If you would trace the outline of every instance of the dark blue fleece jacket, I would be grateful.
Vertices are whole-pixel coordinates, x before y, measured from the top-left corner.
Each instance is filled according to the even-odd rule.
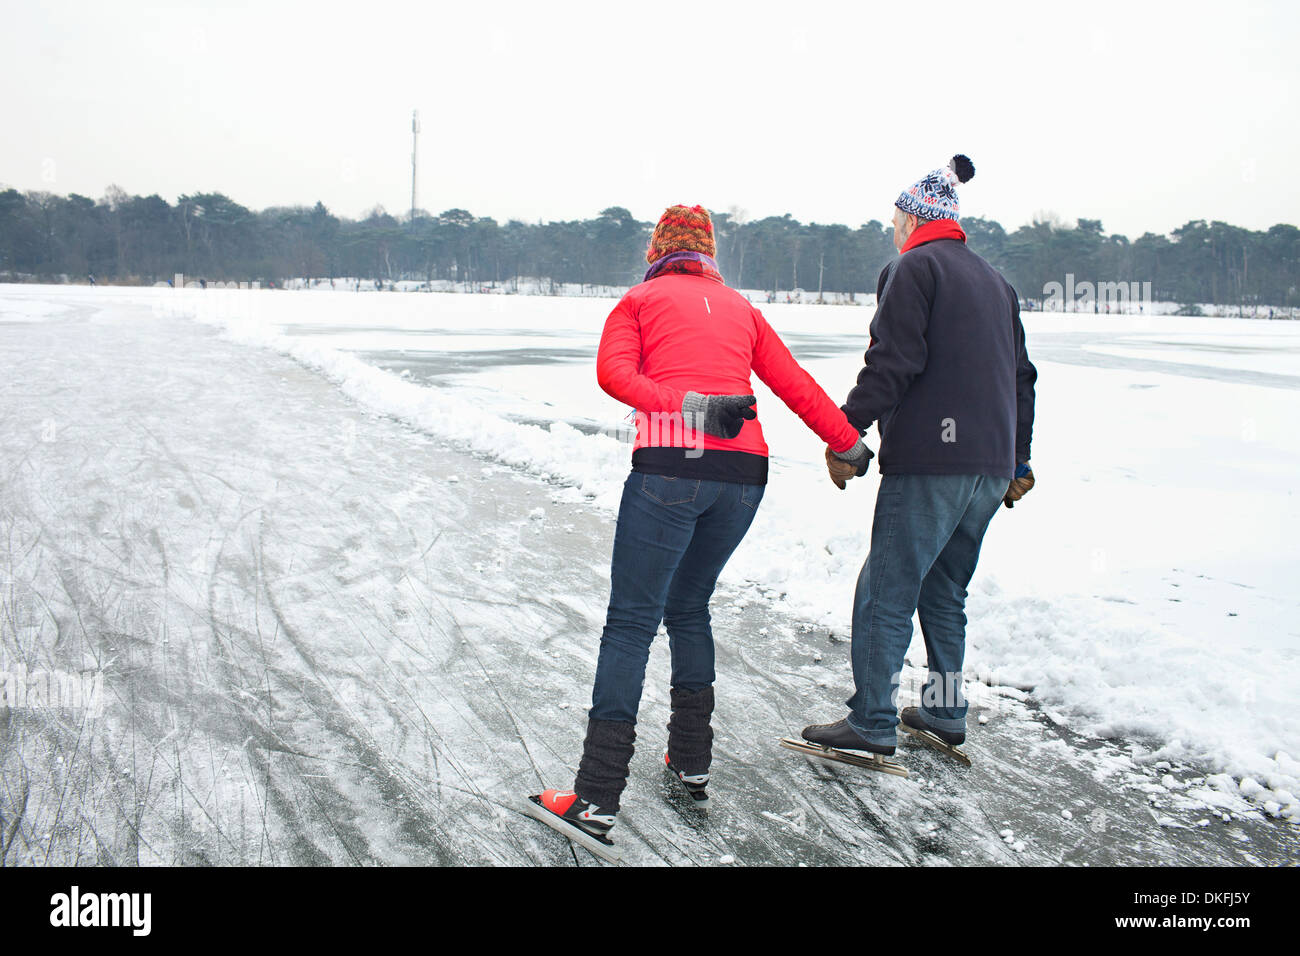
[[[992,266],[957,239],[939,239],[913,247],[884,268],[877,283],[878,308],[870,326],[871,340],[864,367],[843,408],[851,424],[863,431],[877,421],[881,438],[879,465],[882,474],[981,474],[1012,479],[1016,464],[1029,461],[1034,411],[1035,368],[1028,359],[1016,292]]]

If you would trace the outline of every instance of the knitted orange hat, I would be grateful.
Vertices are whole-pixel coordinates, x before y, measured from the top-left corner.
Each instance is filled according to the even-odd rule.
[[[646,255],[646,261],[651,264],[670,252],[691,251],[714,257],[716,253],[713,225],[709,212],[701,206],[686,207],[682,205],[675,205],[668,208],[661,217],[653,232]]]

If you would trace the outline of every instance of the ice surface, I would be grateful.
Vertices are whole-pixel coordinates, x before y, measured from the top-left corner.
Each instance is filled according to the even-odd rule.
[[[970,672],[993,683],[1030,687],[1078,731],[1105,736],[1141,735],[1161,742],[1160,753],[1240,774],[1260,774],[1294,784],[1274,756],[1300,745],[1290,702],[1300,696],[1300,547],[1300,504],[1294,495],[1300,450],[1300,327],[1287,323],[1197,318],[1027,315],[1031,347],[1078,365],[1042,360],[1034,460],[1040,481],[1029,504],[995,521],[972,595]],[[451,350],[465,351],[448,330],[462,329],[482,348],[498,337],[496,363],[437,378],[438,408],[428,411],[428,389],[407,391],[354,355],[328,349],[330,336],[275,333],[304,329],[298,310],[311,307],[313,328],[356,328],[355,308],[347,296],[244,296],[247,304],[224,313],[208,299],[198,302],[238,339],[269,344],[325,371],[361,400],[508,462],[574,486],[608,512],[615,508],[629,453],[610,437],[627,433],[624,408],[592,386],[591,363],[609,301],[460,296],[388,297],[380,323],[415,330],[421,313]],[[853,583],[867,547],[874,477],[855,483],[843,498],[827,490],[816,439],[758,380],[754,381],[773,458],[773,479],[754,527],[725,573],[724,580],[761,585],[783,610],[841,633],[847,630]],[[869,308],[771,305],[764,312],[833,397],[845,393],[858,371]],[[1107,338],[1143,344],[1144,371],[1094,367]],[[544,351],[555,341],[556,362],[518,365],[510,357],[527,343]],[[1180,373],[1197,356],[1210,356],[1209,381]],[[409,357],[425,361],[441,347],[431,341]],[[1250,378],[1263,364],[1273,376],[1265,388]],[[586,341],[586,360],[574,366],[573,346]],[[463,399],[473,410],[447,411],[452,399]],[[924,659],[918,635],[912,660]]]
[[[626,471],[628,447],[601,431],[623,414],[618,407],[574,423],[547,418],[545,401],[576,415],[602,406],[588,366],[569,364],[522,423],[507,408],[482,408],[468,386],[405,381],[312,335],[285,335],[280,328],[322,322],[348,293],[226,293],[2,287],[0,348],[9,375],[0,382],[0,634],[7,663],[66,674],[103,673],[104,715],[53,707],[0,710],[5,862],[333,862],[552,863],[575,859],[561,840],[515,812],[519,796],[572,781],[605,599],[614,492]],[[1287,391],[1054,364],[1045,369],[1034,496],[996,520],[971,606],[972,675],[1022,688],[971,682],[974,769],[956,770],[928,751],[902,750],[914,777],[875,779],[780,754],[773,738],[838,714],[847,691],[847,595],[864,553],[873,481],[856,482],[841,496],[817,472],[818,445],[769,397],[762,411],[777,460],[765,505],[715,604],[720,669],[715,806],[705,818],[672,801],[656,759],[667,715],[667,642],[656,642],[648,676],[638,756],[618,829],[633,863],[737,863],[1279,861],[1294,853],[1296,816],[1295,680],[1294,505],[1287,506],[1295,448]],[[473,296],[371,296],[439,312],[431,327],[598,331],[608,302],[495,299],[517,311],[496,317]],[[804,335],[859,337],[867,310],[789,309],[783,326],[810,312]],[[809,360],[825,385],[856,372],[852,356]],[[1207,830],[1157,827],[1157,816],[1196,821],[1205,806],[1219,814]],[[1256,421],[1250,442],[1223,434],[1246,409]],[[198,311],[236,341],[222,340],[187,316]],[[845,530],[843,507],[856,508],[861,527]],[[1092,565],[1097,540],[1108,548],[1105,568]],[[1193,608],[1165,607],[1173,590]],[[1186,449],[1172,463],[1155,449]],[[1173,430],[1152,439],[1153,420]]]
[[[1172,363],[1295,375],[1300,361],[1297,355],[1300,345],[1295,336],[1269,334],[1265,332],[1251,331],[1216,335],[1169,335],[1125,336],[1115,345],[1088,346],[1089,350],[1100,354]]]

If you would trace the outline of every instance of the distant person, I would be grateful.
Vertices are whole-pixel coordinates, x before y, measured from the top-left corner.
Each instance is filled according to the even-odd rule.
[[[549,789],[531,799],[530,814],[601,855],[612,853],[607,836],[615,822],[633,754],[638,711],[649,652],[661,620],[667,627],[672,662],[666,768],[697,801],[705,797],[710,773],[715,670],[709,603],[719,575],[753,521],[768,479],[768,449],[752,395],[751,373],[755,373],[838,454],[865,467],[870,454],[847,418],[796,360],[765,319],[742,295],[726,286],[716,264],[714,228],[707,209],[669,206],[652,232],[644,281],[627,292],[607,317],[597,356],[597,381],[610,396],[636,409],[638,426],[632,468],[623,488],[613,546],[610,601],[602,635],[581,761],[571,790]]]
[[[944,168],[932,171],[898,195],[893,216],[894,242],[900,254],[880,274],[865,364],[843,408],[853,428],[864,431],[876,422],[880,435],[880,471],[869,553],[858,578],[853,607],[851,661],[855,690],[845,719],[804,728],[802,737],[821,746],[888,756],[894,754],[899,717],[896,698],[915,613],[919,616],[930,672],[919,707],[906,707],[900,716],[908,726],[929,732],[953,747],[965,741],[967,707],[961,689],[965,644],[965,599],[986,530],[1001,502],[1010,507],[1034,486],[1029,462],[1037,374],[1027,355],[1017,293],[993,267],[968,248],[958,217],[957,185],[974,177],[972,161],[959,154]],[[861,473],[851,461],[830,470],[840,481]],[[828,460],[845,455],[828,449]]]
[[[207,286],[206,279],[204,278],[199,279],[201,289],[206,290]]]
[[[89,283],[92,287],[96,285],[96,280],[94,274],[88,274]]]

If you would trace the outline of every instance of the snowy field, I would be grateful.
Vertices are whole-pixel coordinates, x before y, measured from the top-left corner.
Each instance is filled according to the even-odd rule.
[[[98,566],[100,586],[121,588],[120,644],[136,639],[130,622],[156,633],[160,616],[178,628],[265,613],[312,675],[333,673],[350,653],[391,673],[325,681],[345,717],[314,704],[307,724],[389,727],[370,695],[378,687],[392,706],[405,694],[439,728],[493,705],[400,679],[427,649],[423,630],[386,605],[393,575],[348,570],[416,559],[429,571],[404,599],[412,612],[484,635],[510,633],[496,666],[528,666],[537,685],[557,690],[545,719],[520,713],[541,698],[506,706],[488,720],[562,728],[529,763],[551,786],[568,784],[606,596],[609,533],[629,455],[627,410],[599,391],[592,366],[609,300],[313,291],[145,290],[0,286],[0,340],[14,374],[0,392],[0,413],[34,433],[8,432],[0,465],[21,477],[91,410],[41,412],[42,402],[114,402],[115,390],[154,384],[128,411],[99,423],[83,458],[62,461],[47,481],[10,482],[0,495],[9,530],[7,653],[29,654],[43,614],[69,628],[82,601],[68,586],[68,562]],[[850,799],[891,786],[880,813],[908,813],[913,838],[884,854],[893,861],[1021,859],[1027,862],[1293,859],[1300,790],[1300,501],[1300,325],[1222,319],[1027,315],[1030,354],[1040,371],[1033,461],[1039,484],[1020,506],[995,518],[971,594],[967,677],[979,778],[959,786],[930,762],[917,782],[854,781]],[[848,688],[847,637],[854,580],[866,552],[876,475],[836,491],[825,478],[820,441],[755,380],[774,468],[755,526],[725,572],[719,602],[720,693],[752,691],[760,715],[743,741],[719,740],[751,780],[789,788],[790,776],[771,776],[771,736],[841,715]],[[144,436],[152,447],[137,465],[166,458],[192,477],[186,497],[207,514],[201,528],[165,527],[184,546],[159,593],[190,611],[136,607],[127,573],[115,578],[83,549],[104,548],[127,568],[153,546],[147,532],[102,520],[128,513],[136,471],[98,466]],[[868,308],[769,305],[761,308],[800,359],[838,402],[860,369]],[[1084,858],[1058,830],[1077,816],[1096,834],[1100,793],[1131,793],[1164,837],[1128,833],[1130,852]],[[872,862],[829,804],[772,811],[773,827],[809,842],[812,862]],[[226,541],[251,534],[275,523],[277,554],[250,549],[238,580],[253,599],[197,582],[221,571]],[[382,527],[358,520],[343,543],[322,541],[304,481],[363,515],[387,507]],[[368,623],[309,600],[296,622],[285,595],[308,597],[328,566],[348,600],[386,608]],[[243,440],[279,443],[289,457],[247,478],[277,511],[235,492]],[[403,752],[342,746],[354,760],[393,776],[385,800],[415,800],[397,780],[414,769]],[[248,685],[248,739],[274,734],[273,669]],[[695,862],[792,862],[772,847],[746,850],[715,843],[679,855]],[[518,637],[546,618],[528,612],[539,588],[568,633],[536,650]],[[683,848],[704,836],[641,810],[657,835],[633,832],[667,862],[664,838]],[[42,570],[27,567],[44,527],[47,537],[74,534],[80,543]],[[1038,850],[1019,835],[1040,825],[1001,809],[1019,800],[1055,817]],[[360,452],[382,447],[384,495],[352,478]],[[457,768],[464,791],[488,790],[490,754],[478,752]],[[460,849],[442,862],[536,861],[532,836],[500,858]],[[97,472],[96,508],[58,496],[79,471]],[[399,833],[372,833],[354,819],[376,860],[401,860]],[[185,836],[172,825],[166,850],[136,855],[148,862],[184,859]],[[81,858],[8,839],[15,860]],[[249,785],[257,798],[238,810],[265,818],[282,793]],[[657,646],[646,695],[666,698],[663,647]],[[174,760],[215,788],[231,778],[177,753]],[[270,755],[237,758],[239,773],[270,780]],[[452,555],[436,527],[441,517],[457,522],[464,547]],[[510,498],[487,502],[466,486],[509,481]],[[946,814],[966,829],[947,847],[936,834]],[[1052,782],[1087,799],[1025,795]],[[431,810],[392,825],[438,830]],[[545,583],[537,574],[575,565],[571,581]],[[224,650],[200,669],[244,667]],[[63,346],[65,365],[23,350]],[[35,536],[22,553],[13,542],[20,525]],[[250,860],[245,847],[201,858]],[[258,585],[264,574],[283,585],[275,599]],[[265,635],[268,621],[248,619],[241,632]],[[432,496],[447,499],[430,516],[417,509]],[[154,746],[182,731],[150,728]],[[997,757],[1013,748],[1018,755],[1000,775]],[[919,630],[909,660],[924,665]],[[1253,827],[1211,836],[1214,825]],[[271,370],[288,355],[293,375]]]

